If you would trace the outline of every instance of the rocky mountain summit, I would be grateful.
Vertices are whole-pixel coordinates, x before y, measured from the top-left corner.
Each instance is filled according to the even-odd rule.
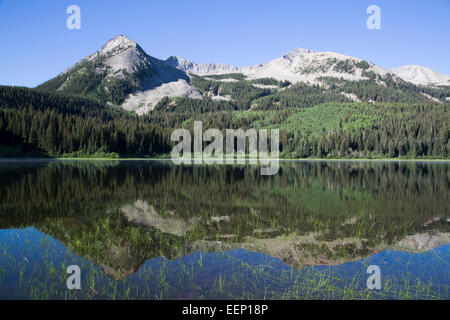
[[[450,86],[450,76],[443,74],[426,67],[415,65],[407,65],[401,67],[392,69],[392,73],[393,72],[406,81],[408,81],[418,85],[431,86]]]
[[[279,58],[266,63],[247,67],[239,67],[213,63],[201,64],[176,56],[171,56],[164,60],[150,56],[134,41],[122,34],[109,41],[96,52],[83,59],[56,77],[39,86],[40,89],[62,91],[95,98],[108,105],[115,105],[138,114],[145,114],[152,110],[164,97],[211,98],[215,100],[230,100],[230,96],[223,96],[218,92],[214,94],[200,90],[192,84],[192,76],[200,76],[208,81],[208,76],[215,77],[213,81],[228,82],[245,81],[261,89],[275,88],[272,81],[285,81],[292,84],[301,83],[321,86],[327,89],[332,81],[348,81],[352,82],[369,81],[381,86],[401,85],[406,86],[410,84],[427,86],[450,85],[450,77],[420,66],[407,66],[391,70],[385,69],[362,59],[331,52],[318,52],[306,49],[297,48]],[[344,92],[344,96],[351,97],[350,101],[361,101],[350,92]],[[439,100],[428,95],[430,99]]]

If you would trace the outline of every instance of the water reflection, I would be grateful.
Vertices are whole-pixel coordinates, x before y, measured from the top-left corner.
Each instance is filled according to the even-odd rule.
[[[280,263],[277,268],[300,272],[317,268],[354,263],[387,252],[392,248],[413,254],[439,248],[448,248],[450,231],[449,210],[449,165],[444,163],[328,162],[282,162],[277,176],[260,176],[258,168],[245,166],[174,166],[167,162],[114,161],[108,162],[72,161],[68,162],[0,163],[0,228],[16,230],[31,227],[40,231],[36,241],[41,241],[47,234],[72,253],[60,255],[63,261],[73,254],[111,281],[127,281],[140,273],[142,283],[148,284],[156,278],[144,267],[151,261],[160,261],[162,256],[183,266],[186,257],[198,257],[200,251],[211,259],[230,252],[257,254]],[[2,260],[3,274],[0,278],[0,295],[7,293],[1,279],[13,279],[4,276],[10,268],[20,270],[19,266],[5,268]],[[444,263],[435,261],[435,268],[444,272],[448,266],[448,249],[444,249]],[[18,242],[9,241],[8,246],[2,245],[4,256],[11,255]],[[42,247],[34,251],[35,259],[42,266]],[[227,290],[214,296],[225,296],[238,288]],[[180,288],[165,297],[176,297],[176,292],[185,292]],[[448,288],[448,276],[439,282]],[[159,279],[170,276],[168,271],[159,274]],[[53,255],[47,263],[56,264]],[[222,283],[214,278],[210,285]],[[215,264],[216,275],[221,262]],[[251,284],[251,277],[242,283]],[[285,280],[285,289],[291,286]],[[203,289],[199,297],[206,294]]]

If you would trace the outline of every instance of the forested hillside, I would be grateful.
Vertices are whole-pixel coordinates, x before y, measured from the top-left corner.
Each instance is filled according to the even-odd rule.
[[[164,134],[164,129],[156,127],[145,118],[140,118],[135,115],[126,113],[125,111],[106,107],[91,99],[59,93],[50,93],[26,88],[0,87],[0,145],[13,146],[20,146],[23,151],[39,151],[42,155],[53,156],[101,156],[118,157],[119,155],[148,156],[170,152],[170,147],[166,142],[168,133]]]
[[[52,90],[52,81],[36,89],[13,87],[0,87],[0,145],[19,148],[23,152],[34,152],[41,156],[106,157],[143,157],[168,156],[174,143],[169,140],[174,128],[185,128],[192,131],[194,121],[203,120],[203,128],[218,128],[223,131],[228,128],[257,129],[267,128],[280,130],[280,140],[281,156],[285,158],[449,158],[450,89],[445,87],[435,88],[418,86],[386,77],[381,84],[377,76],[370,80],[350,81],[333,78],[323,78],[324,86],[279,81],[272,78],[250,79],[240,73],[221,75],[201,76],[191,75],[190,84],[202,92],[203,98],[195,99],[185,97],[163,98],[146,116],[140,116],[106,103],[97,92],[81,91],[74,87],[67,87],[63,90]],[[113,86],[108,88],[109,95],[123,97],[123,90]],[[72,79],[70,85],[74,86],[78,82]],[[88,80],[95,82],[95,77]]]
[[[93,61],[87,61],[80,64],[71,69],[69,74],[62,74],[38,86],[38,89],[49,91],[54,91],[59,90],[68,94],[76,94],[95,99],[103,103],[110,102],[114,104],[118,104],[122,103],[127,95],[139,86],[139,79],[138,74],[129,77],[125,79],[120,79],[109,77],[107,70],[98,71],[101,62],[97,60]],[[148,72],[144,70],[140,73]]]

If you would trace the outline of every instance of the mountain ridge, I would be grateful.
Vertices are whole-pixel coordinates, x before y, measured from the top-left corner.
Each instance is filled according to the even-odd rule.
[[[231,100],[230,96],[220,95],[220,89],[216,92],[204,92],[190,83],[193,75],[202,77],[217,76],[213,80],[221,82],[252,81],[261,81],[269,78],[280,82],[285,81],[295,84],[302,83],[309,85],[318,85],[325,88],[329,87],[330,78],[353,82],[368,81],[387,87],[391,85],[406,86],[417,78],[413,75],[383,68],[362,59],[332,52],[319,52],[302,48],[295,48],[281,57],[262,64],[245,67],[237,67],[219,63],[200,64],[177,56],[171,56],[163,60],[150,56],[134,41],[123,35],[119,35],[106,43],[96,52],[84,58],[57,76],[37,87],[42,89],[63,91],[95,97],[107,104],[120,106],[124,109],[139,114],[145,114],[152,110],[165,97],[183,97],[197,99],[207,97],[219,100]],[[255,83],[254,86],[263,89],[274,88],[273,84]],[[228,79],[227,74],[242,74],[239,79]],[[430,69],[427,79],[438,73]],[[341,93],[348,97],[353,96],[352,92]],[[437,98],[427,95],[430,100]],[[444,81],[446,76],[442,75]]]
[[[54,78],[37,87],[42,89],[63,91],[67,89],[73,93],[97,97],[105,103],[120,105],[123,109],[143,114],[150,109],[149,103],[155,104],[165,96],[187,96],[196,97],[200,95],[195,89],[189,85],[189,76],[184,72],[173,67],[161,60],[150,56],[134,41],[123,35],[119,35],[109,41],[96,52],[84,58]],[[142,96],[146,101],[145,106],[142,106],[142,110],[137,110],[141,104],[135,99]],[[167,86],[173,90],[160,90]]]
[[[429,68],[423,66],[415,65],[406,65],[401,67],[390,69],[395,73],[406,81],[413,83],[417,85],[434,86],[450,86],[450,76],[441,73]]]

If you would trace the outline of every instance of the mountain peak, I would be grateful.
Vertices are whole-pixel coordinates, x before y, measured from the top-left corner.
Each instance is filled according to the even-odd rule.
[[[137,47],[137,43],[129,38],[121,34],[110,40],[103,46],[99,52],[99,54],[107,54],[113,52],[118,52],[123,51],[131,47]]]
[[[165,61],[174,67],[176,67],[185,66],[186,64],[191,65],[194,63],[191,61],[178,56],[169,56]]]
[[[296,47],[298,48],[295,48],[286,54],[285,53],[284,58],[288,58],[291,59],[295,57],[300,55],[314,53],[314,51],[307,49]]]
[[[124,44],[136,44],[136,42],[132,40],[128,37],[121,34],[119,34],[119,35],[112,39],[107,42],[107,44],[117,45]]]
[[[443,74],[429,68],[417,65],[406,65],[401,67],[390,70],[400,77],[407,81],[411,82],[418,85],[441,85],[450,86],[450,76]]]

